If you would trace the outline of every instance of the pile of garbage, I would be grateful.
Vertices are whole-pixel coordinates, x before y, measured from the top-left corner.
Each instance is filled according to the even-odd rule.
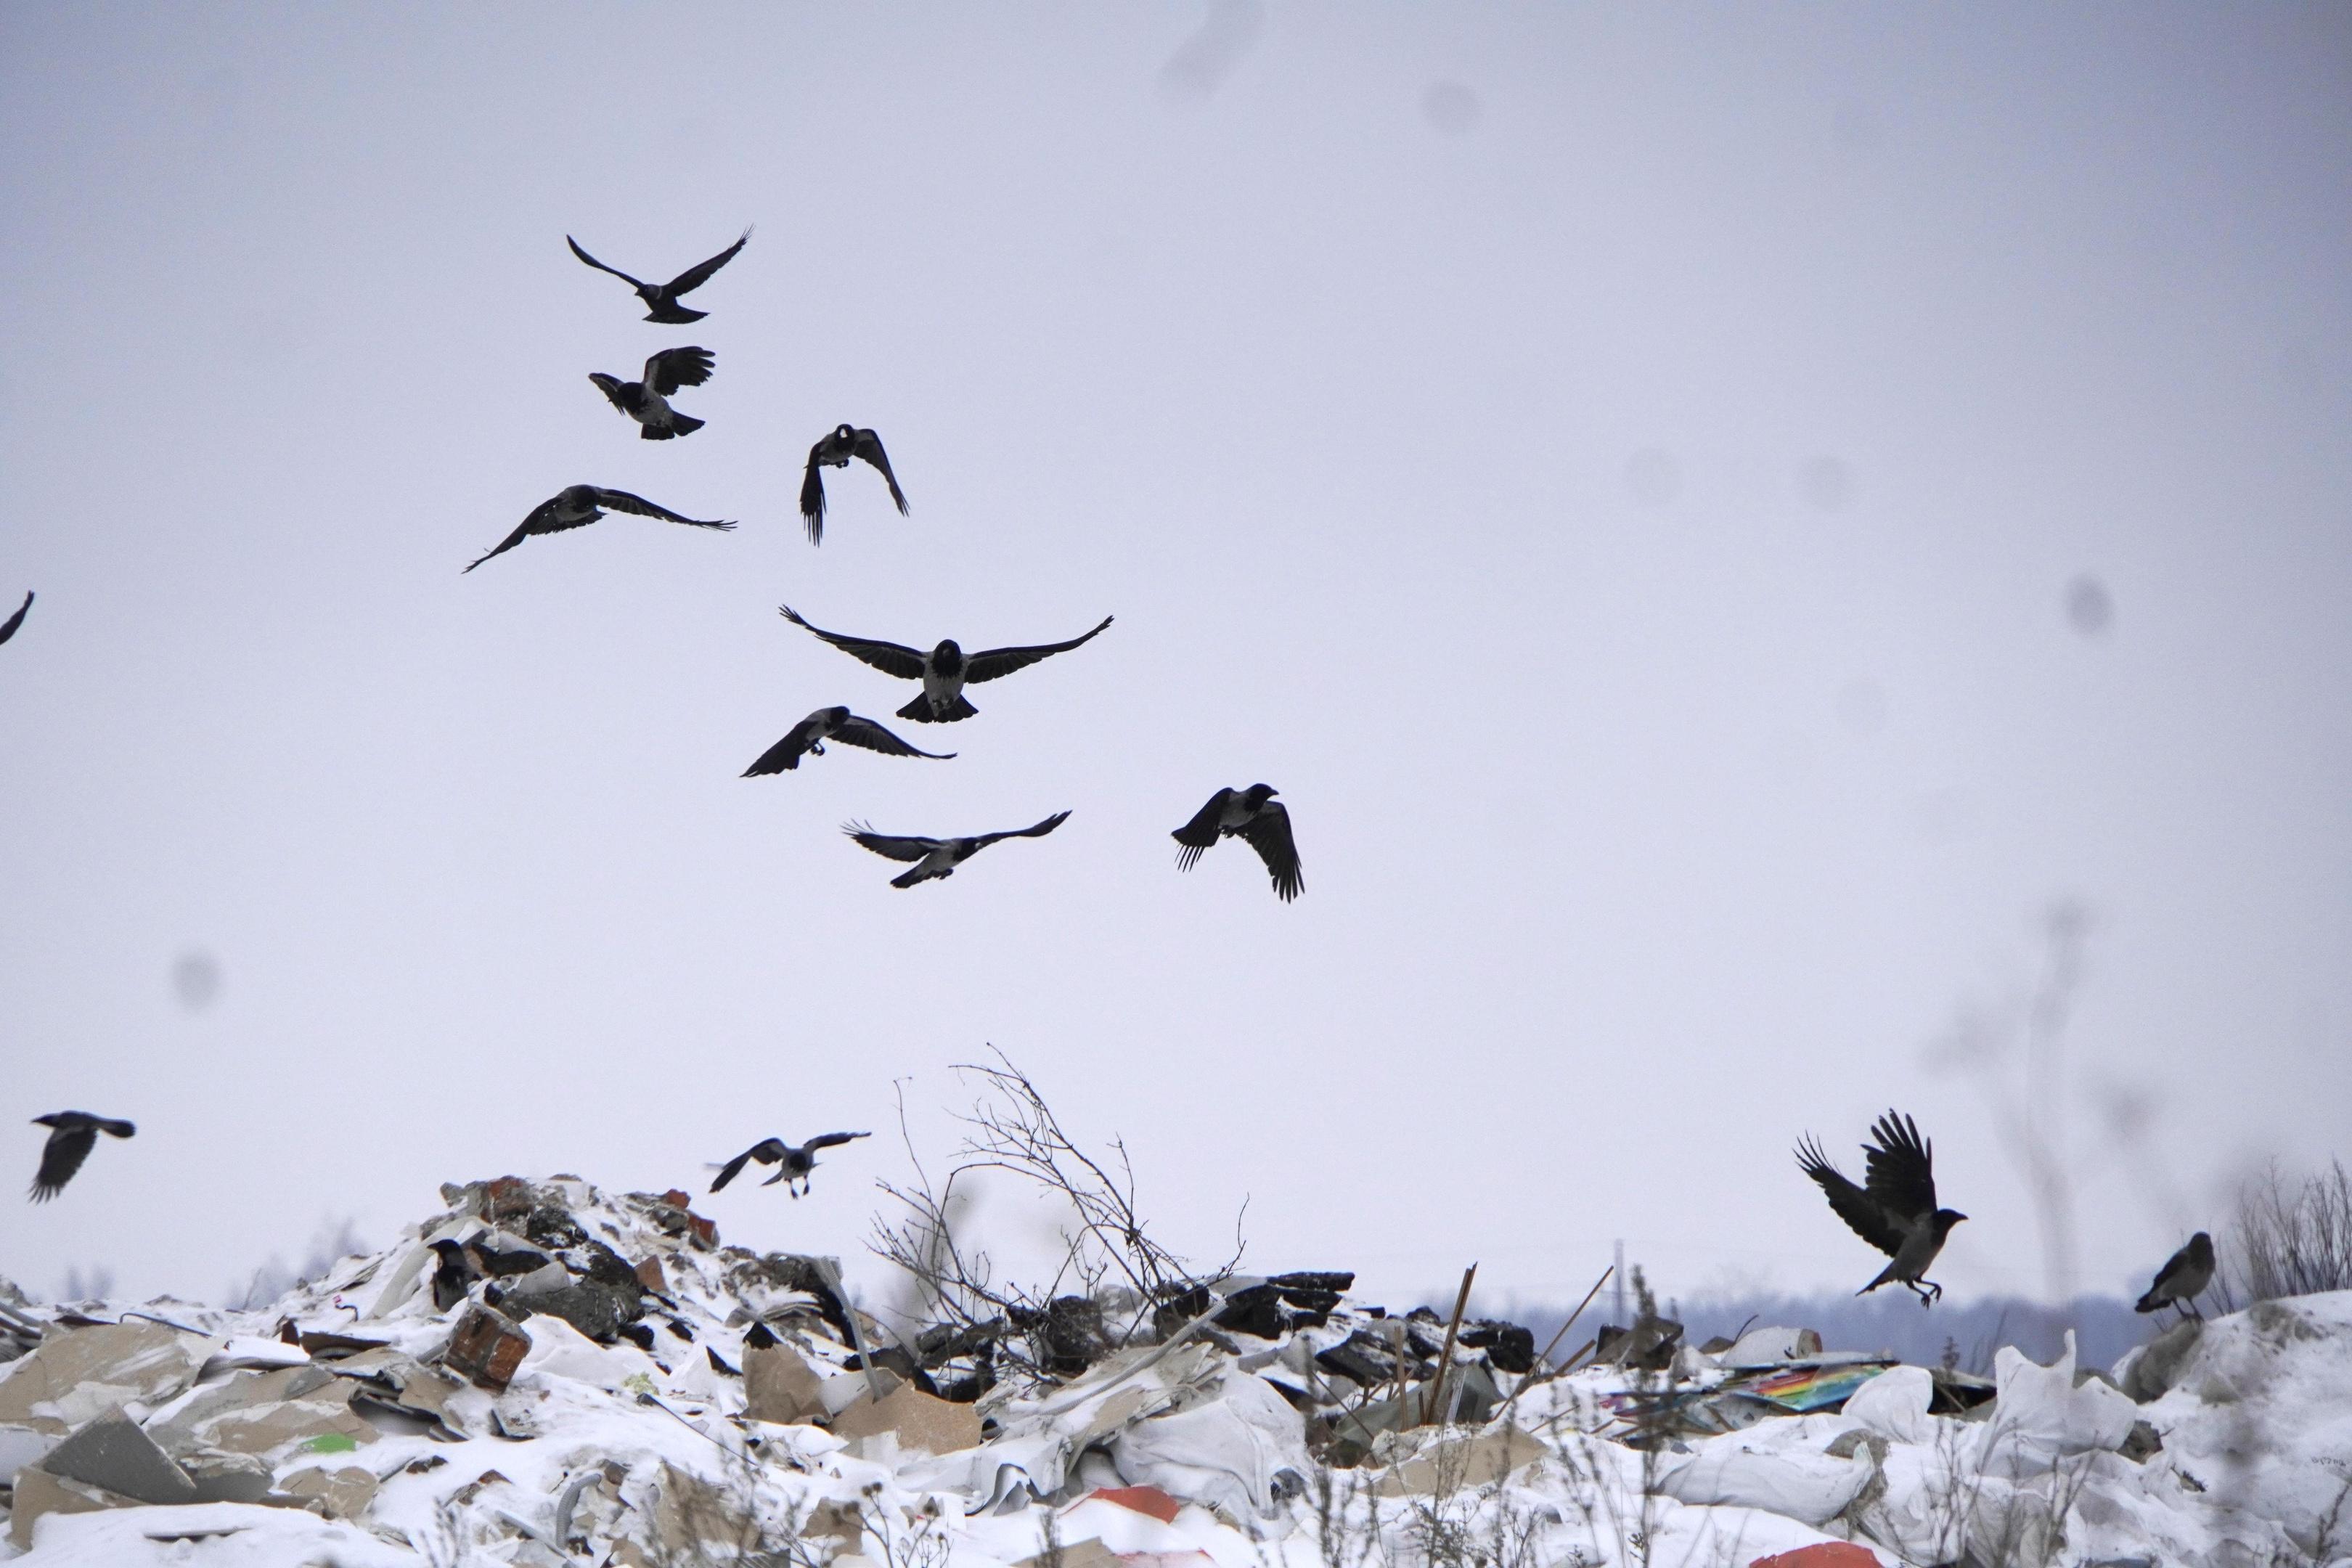
[[[906,1340],[851,1303],[832,1260],[727,1247],[683,1193],[607,1194],[573,1177],[445,1186],[446,1208],[380,1254],[351,1258],[260,1312],[155,1302],[136,1308],[38,1308],[0,1285],[0,1553],[41,1564],[774,1564],[844,1568],[1524,1568],[1644,1563],[1817,1568],[1869,1563],[2304,1564],[2352,1558],[2352,1294],[2305,1297],[2168,1331],[2103,1377],[2000,1352],[1992,1379],[1826,1349],[1808,1331],[1769,1327],[1698,1347],[1651,1313],[1553,1363],[1523,1326],[1359,1303],[1344,1272],[1226,1279],[1160,1300],[1064,1297],[1018,1321],[947,1323]]]

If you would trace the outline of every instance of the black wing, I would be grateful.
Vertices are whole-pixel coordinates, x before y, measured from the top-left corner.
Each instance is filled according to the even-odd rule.
[[[1265,864],[1279,899],[1286,902],[1296,899],[1303,887],[1303,877],[1286,809],[1280,802],[1268,802],[1240,831]]]
[[[804,1152],[812,1152],[821,1149],[844,1144],[854,1140],[871,1136],[867,1131],[835,1132],[810,1139],[803,1147]]]
[[[1023,668],[1051,656],[1076,648],[1097,636],[1111,624],[1114,617],[1107,616],[1096,627],[1077,637],[1052,645],[990,649],[971,656],[967,663],[965,684],[972,684],[992,680]]]
[[[893,472],[877,433],[861,428],[854,434],[851,443],[852,454],[876,468],[885,479],[891,497],[902,516],[908,512],[908,502]]]
[[[1892,1258],[1906,1238],[1906,1233],[1892,1220],[1884,1208],[1864,1188],[1852,1182],[1829,1163],[1817,1143],[1809,1137],[1800,1142],[1796,1152],[1801,1170],[1822,1188],[1833,1211],[1864,1240]]]
[[[715,367],[715,358],[711,352],[699,346],[687,346],[658,351],[646,361],[643,373],[643,383],[655,393],[667,396],[684,387],[701,385],[709,380]]]
[[[670,281],[665,291],[674,298],[697,289],[735,257],[748,240],[752,231],[748,226],[737,241],[720,253],[688,269]]]
[[[866,826],[852,823],[844,825],[844,831],[863,847],[886,858],[907,863],[918,862],[940,846],[940,840],[920,837],[883,835]]]
[[[1872,1129],[1875,1146],[1865,1146],[1866,1169],[1865,1186],[1871,1197],[1891,1215],[1908,1221],[1934,1213],[1937,1206],[1932,1172],[1931,1144],[1922,1139],[1911,1119],[1889,1110]]]
[[[785,605],[779,609],[787,620],[887,675],[905,679],[921,679],[924,673],[924,656],[916,649],[893,643],[832,633],[814,626]]]
[[[28,591],[20,607],[4,623],[0,623],[0,644],[4,644],[15,635],[24,622],[35,598],[35,593]]]
[[[641,281],[627,274],[599,261],[584,250],[576,240],[567,235],[567,242],[575,256],[585,264],[622,279],[635,288],[646,287]]]
[[[461,574],[467,573],[492,558],[514,548],[529,537],[577,528],[596,521],[593,514],[570,520],[560,519],[557,510],[558,498],[551,498],[535,508],[508,537],[491,550],[469,563]]]
[[[796,769],[800,756],[809,750],[813,733],[818,725],[818,715],[813,715],[794,726],[782,738],[758,758],[740,777],[764,776]]]
[[[747,1163],[757,1156],[765,1163],[773,1163],[782,1156],[784,1147],[780,1140],[772,1137],[764,1140],[726,1163],[709,1190],[714,1194],[726,1186],[740,1173]]]
[[[1189,870],[1207,847],[1213,847],[1218,838],[1223,808],[1234,793],[1230,787],[1221,788],[1186,825],[1171,834],[1181,847],[1177,861],[1180,870]]]
[[[730,531],[736,525],[730,521],[707,521],[692,519],[672,511],[630,492],[597,488],[593,492],[599,504],[608,510],[631,513],[692,526]]]
[[[887,755],[918,757],[934,760],[950,760],[956,753],[931,753],[916,748],[875,721],[853,715],[832,731],[831,740],[872,750]]]
[[[820,442],[819,448],[813,448],[807,464],[800,499],[800,508],[808,537],[813,544],[821,544],[826,500],[817,452],[824,444]]]
[[[1027,828],[996,832],[977,836],[973,841],[976,849],[996,842],[1013,837],[1040,837],[1051,833],[1066,819],[1071,813],[1066,809]]]
[[[57,1195],[83,1164],[98,1137],[96,1125],[84,1125],[56,1129],[49,1134],[30,1193],[31,1202],[44,1202]]]

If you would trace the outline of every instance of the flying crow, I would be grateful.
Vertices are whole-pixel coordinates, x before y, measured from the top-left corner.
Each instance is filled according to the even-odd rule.
[[[1867,1293],[1889,1283],[1903,1283],[1930,1305],[1943,1288],[1924,1279],[1953,1226],[1968,1216],[1937,1205],[1932,1172],[1932,1146],[1920,1136],[1913,1121],[1890,1110],[1873,1127],[1874,1145],[1865,1145],[1866,1182],[1858,1187],[1831,1165],[1809,1134],[1796,1150],[1801,1169],[1822,1187],[1833,1211],[1861,1237],[1892,1258],[1886,1268],[1857,1294]]]
[[[748,1161],[782,1167],[761,1185],[774,1184],[780,1181],[796,1184],[787,1186],[796,1198],[807,1190],[816,1152],[871,1135],[866,1131],[828,1133],[813,1139],[796,1148],[775,1137],[767,1138],[725,1163],[709,1189],[714,1194],[725,1187],[740,1173]]]
[[[811,543],[821,543],[826,500],[821,470],[824,467],[846,468],[853,458],[861,458],[877,469],[885,479],[892,499],[902,516],[908,514],[908,505],[891,468],[879,437],[874,430],[855,427],[845,422],[810,448],[799,504]]]
[[[914,863],[912,869],[891,879],[892,887],[906,889],[929,879],[948,878],[963,862],[982,849],[1000,840],[1015,837],[1041,837],[1052,832],[1070,815],[1066,809],[1027,828],[953,838],[885,835],[856,823],[845,825],[844,831],[868,850],[894,860]]]
[[[28,591],[22,605],[4,623],[0,623],[0,644],[4,644],[16,635],[25,619],[35,599],[35,593]]]
[[[80,1111],[68,1110],[33,1118],[33,1123],[51,1128],[29,1195],[33,1203],[44,1202],[57,1195],[82,1165],[94,1145],[100,1130],[116,1138],[131,1138],[136,1129],[131,1121],[105,1118]]]
[[[1079,637],[1050,645],[993,648],[967,656],[953,639],[941,640],[928,655],[903,645],[828,632],[816,628],[786,605],[780,611],[788,620],[889,676],[920,681],[924,690],[895,713],[899,718],[923,722],[961,721],[978,711],[962,695],[964,686],[992,680],[1085,644],[1113,623],[1110,616]]]
[[[705,422],[673,410],[666,399],[682,387],[699,386],[709,380],[714,368],[714,354],[698,345],[661,350],[646,360],[640,381],[624,382],[605,373],[591,373],[589,378],[618,409],[640,424],[643,439],[666,440],[700,429]]]
[[[748,226],[742,236],[726,250],[680,274],[666,285],[650,285],[595,259],[568,235],[567,241],[575,256],[587,265],[620,278],[629,283],[648,310],[645,321],[667,324],[687,324],[704,318],[709,313],[687,308],[677,302],[677,297],[698,289],[738,253],[748,240],[751,230]]]
[[[701,528],[730,531],[736,525],[729,521],[708,521],[682,516],[631,493],[583,484],[574,484],[538,505],[503,542],[463,569],[467,574],[491,558],[516,547],[528,537],[578,528],[600,520],[608,509]]]
[[[1286,806],[1271,798],[1279,791],[1262,782],[1242,791],[1221,787],[1186,825],[1171,834],[1181,847],[1177,862],[1181,870],[1189,870],[1205,850],[1223,837],[1244,837],[1256,851],[1269,871],[1276,895],[1286,902],[1296,899],[1303,886],[1301,867]]]
[[[2196,1310],[2194,1299],[2209,1288],[2215,1271],[2215,1253],[2210,1235],[2200,1230],[2158,1269],[2149,1289],[2136,1303],[2137,1312],[2150,1313],[2169,1303],[2184,1312]]]
[[[869,749],[888,755],[949,760],[956,753],[932,753],[917,749],[873,721],[853,714],[845,705],[816,710],[798,723],[746,770],[742,777],[761,776],[796,769],[803,754],[824,755],[825,742],[829,740]]]

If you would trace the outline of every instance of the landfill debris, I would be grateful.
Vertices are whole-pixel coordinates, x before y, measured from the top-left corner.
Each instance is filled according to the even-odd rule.
[[[2352,1438],[2352,1292],[2274,1303],[2164,1331],[2104,1377],[2001,1351],[1991,1379],[1826,1348],[1803,1327],[1761,1327],[1702,1348],[1652,1313],[1563,1370],[1519,1324],[1365,1304],[1337,1270],[1184,1281],[1160,1297],[1060,1294],[991,1320],[888,1327],[856,1309],[834,1261],[725,1247],[683,1193],[607,1194],[577,1178],[500,1178],[445,1187],[444,1206],[380,1253],[345,1259],[260,1312],[191,1307],[47,1310],[1,1289],[0,1427],[0,1505],[26,1568],[99,1563],[655,1564],[692,1561],[977,1568],[1318,1568],[1403,1539],[1525,1540],[1524,1562],[1601,1563],[1649,1561],[1774,1568],[2011,1562],[2307,1564],[2336,1547]]]

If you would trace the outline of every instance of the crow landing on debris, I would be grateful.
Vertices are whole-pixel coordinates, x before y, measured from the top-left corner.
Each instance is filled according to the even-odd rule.
[[[2210,1234],[2200,1230],[2158,1269],[2149,1289],[2136,1302],[2136,1311],[2148,1314],[2169,1303],[2184,1315],[2193,1311],[2201,1320],[2201,1311],[2196,1308],[2195,1299],[2210,1285],[2216,1268],[2215,1253]]]
[[[895,860],[914,863],[914,868],[891,879],[891,886],[905,889],[928,879],[949,878],[962,862],[991,844],[1012,837],[1041,837],[1055,830],[1070,814],[1066,809],[1026,828],[950,838],[883,835],[856,822],[845,825],[844,831],[869,851]]]
[[[645,362],[639,381],[625,382],[606,373],[590,373],[589,378],[619,410],[640,424],[642,439],[667,440],[699,430],[706,422],[673,410],[666,397],[682,388],[707,384],[715,367],[714,355],[698,345],[660,350]]]
[[[1932,1146],[1922,1139],[1911,1119],[1890,1110],[1873,1126],[1874,1145],[1865,1145],[1866,1181],[1858,1186],[1832,1166],[1809,1133],[1797,1147],[1800,1168],[1821,1186],[1834,1212],[1861,1237],[1891,1258],[1886,1268],[1857,1294],[1864,1294],[1889,1283],[1903,1283],[1928,1305],[1942,1293],[1942,1287],[1924,1278],[1954,1226],[1968,1216],[1937,1205],[1932,1172]]]
[[[923,690],[895,713],[897,717],[920,722],[955,721],[976,715],[977,710],[961,695],[965,686],[996,679],[1055,655],[1075,649],[1098,635],[1114,621],[1108,616],[1095,627],[1077,637],[1055,644],[993,648],[967,655],[953,639],[943,639],[928,654],[903,645],[824,631],[805,621],[787,605],[779,609],[788,621],[895,679],[920,680]]]
[[[819,709],[803,719],[751,765],[741,777],[762,776],[796,769],[803,755],[823,755],[827,740],[861,747],[888,755],[950,761],[956,753],[932,753],[917,749],[876,721],[853,714],[846,705]]]
[[[32,1123],[52,1129],[44,1147],[42,1158],[28,1196],[36,1204],[55,1197],[84,1163],[100,1130],[116,1138],[130,1139],[136,1131],[132,1121],[110,1119],[76,1110],[68,1110],[35,1117]]]
[[[705,529],[730,531],[736,525],[729,521],[709,521],[683,516],[631,493],[583,484],[574,484],[538,505],[505,540],[462,570],[467,574],[490,559],[518,546],[528,537],[571,530],[594,522],[611,511],[625,512]]]
[[[1269,871],[1276,895],[1286,902],[1295,900],[1304,886],[1301,867],[1286,806],[1271,798],[1280,792],[1262,782],[1244,790],[1220,788],[1189,823],[1171,833],[1181,847],[1177,861],[1180,870],[1189,870],[1207,847],[1213,847],[1221,837],[1242,837],[1255,848]]]
[[[826,499],[821,470],[824,467],[846,468],[852,458],[861,458],[882,473],[899,514],[908,515],[908,504],[893,472],[877,432],[844,424],[819,440],[809,451],[799,506],[811,543],[821,545]]]
[[[607,272],[627,282],[648,307],[647,321],[680,325],[704,319],[709,313],[682,306],[677,298],[701,286],[740,250],[752,231],[749,226],[731,247],[661,285],[648,284],[595,259],[567,234],[567,243],[576,257],[590,267]]]
[[[21,605],[4,623],[0,623],[0,644],[4,644],[14,637],[25,620],[36,596],[32,591],[28,591]]]
[[[803,1145],[793,1146],[775,1137],[767,1138],[722,1165],[709,1190],[715,1194],[729,1184],[749,1162],[780,1165],[778,1173],[761,1184],[770,1185],[781,1181],[789,1183],[788,1189],[796,1198],[807,1190],[816,1151],[870,1136],[866,1131],[828,1133],[812,1139]]]

